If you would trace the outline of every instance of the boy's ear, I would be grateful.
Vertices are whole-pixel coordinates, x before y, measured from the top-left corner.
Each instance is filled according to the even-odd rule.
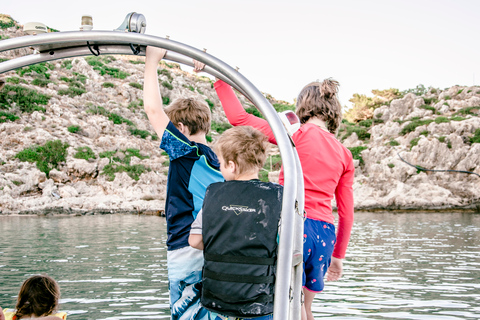
[[[235,172],[237,168],[237,165],[231,160],[226,164],[226,168],[232,173],[236,173]]]
[[[190,134],[189,130],[187,126],[180,122],[178,122],[177,127],[181,133],[185,135],[189,135]]]

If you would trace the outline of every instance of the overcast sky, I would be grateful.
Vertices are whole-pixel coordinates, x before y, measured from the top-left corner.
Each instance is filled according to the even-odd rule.
[[[2,1],[0,12],[10,15],[21,24],[33,21],[38,21],[61,31],[79,30],[82,15],[88,14],[93,16],[95,30],[112,30],[119,27],[128,12],[137,12],[145,15],[147,22],[146,34],[164,37],[168,34],[171,39],[202,49],[207,48],[210,53],[233,67],[238,66],[240,72],[262,91],[272,94],[275,98],[292,102],[303,86],[309,82],[330,77],[340,81],[340,98],[342,105],[351,105],[348,101],[354,93],[371,94],[372,89],[396,88],[403,90],[422,84],[443,89],[455,85],[480,85],[480,0],[437,0],[433,1],[415,0],[390,1],[386,0],[289,0],[248,0],[238,1],[220,0],[128,1],[122,0],[105,2],[88,0],[78,1]]]

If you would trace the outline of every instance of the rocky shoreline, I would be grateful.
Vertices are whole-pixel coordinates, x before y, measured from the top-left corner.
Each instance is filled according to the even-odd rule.
[[[67,215],[71,216],[115,213],[163,215],[169,160],[159,147],[159,142],[143,112],[143,58],[124,56],[100,56],[55,61],[2,74],[6,85],[0,92],[0,215]],[[420,94],[409,93],[373,110],[373,118],[357,123],[344,122],[337,136],[354,155],[356,169],[354,187],[355,211],[406,212],[412,211],[445,212],[457,211],[480,212],[480,176],[459,173],[422,171],[403,162],[398,155],[420,168],[467,171],[480,174],[480,86],[454,86],[443,90],[432,88]],[[212,141],[229,126],[213,87],[213,79],[183,71],[177,64],[161,63],[158,70],[160,87],[165,106],[178,97],[190,97],[206,101],[212,110],[212,130],[209,136]],[[0,39],[24,35],[16,21],[14,26],[0,29]],[[25,50],[0,53],[0,59],[8,59],[25,54]],[[239,97],[246,109],[253,108],[243,97]],[[276,172],[269,172],[270,180],[275,182]],[[278,103],[272,97],[265,95],[273,104]],[[64,151],[64,158],[58,157]]]

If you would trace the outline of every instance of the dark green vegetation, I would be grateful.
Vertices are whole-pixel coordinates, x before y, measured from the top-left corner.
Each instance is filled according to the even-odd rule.
[[[173,89],[173,86],[167,81],[162,81],[161,85],[162,83],[162,87],[163,86],[168,89],[171,90]]]
[[[50,171],[55,168],[56,169],[58,168],[59,164],[66,161],[67,149],[69,146],[66,142],[65,144],[60,140],[52,140],[47,142],[42,146],[38,146],[34,145],[19,152],[15,157],[22,161],[26,161],[36,163],[37,168],[48,176]]]
[[[168,105],[170,102],[170,98],[165,96],[164,96],[163,95],[162,100],[163,105]]]
[[[2,111],[0,111],[0,123],[3,123],[7,121],[7,120],[12,122],[18,119],[19,119],[19,117],[11,113],[6,112]]]
[[[88,161],[90,159],[96,159],[96,155],[95,154],[91,149],[90,147],[86,146],[82,147],[75,148],[77,152],[75,153],[74,158],[87,160]]]
[[[226,122],[222,123],[223,122],[217,122],[213,121],[211,125],[211,131],[214,131],[220,134],[227,130],[227,129],[232,128],[232,125]]]
[[[70,133],[76,133],[81,130],[80,126],[70,126],[67,128]]]
[[[358,138],[358,139],[364,141],[370,139],[370,133],[368,133],[368,125],[372,125],[373,123],[372,121],[368,121],[366,120],[362,121],[362,126],[360,123],[356,124],[350,122],[344,119],[341,124],[338,131],[342,141],[346,139],[352,135],[355,132]]]
[[[136,88],[142,90],[143,90],[143,85],[139,83],[133,82],[129,83],[130,86],[134,88]]]
[[[5,14],[0,14],[0,29],[5,29],[13,27],[15,27],[15,21],[9,16]]]
[[[21,112],[25,112],[30,113],[34,111],[38,111],[45,112],[45,108],[40,105],[47,105],[50,98],[50,96],[42,94],[33,89],[31,89],[21,86],[13,86],[7,84],[0,92],[0,109],[8,109],[17,106]]]
[[[470,142],[473,144],[474,143],[480,143],[480,128],[476,130],[473,137],[470,138]]]
[[[146,156],[141,156],[139,149],[125,149],[127,150],[109,151],[100,153],[99,156],[101,158],[109,158],[110,162],[107,166],[105,166],[101,174],[106,175],[111,182],[115,179],[115,173],[125,172],[134,180],[138,181],[141,174],[145,172],[151,171],[151,169],[140,164],[134,165],[130,165],[131,159],[132,157],[136,157],[140,159],[145,159],[150,157]]]
[[[117,68],[113,68],[105,65],[117,59],[112,56],[94,56],[92,57],[86,57],[85,59],[88,64],[92,66],[94,70],[98,71],[102,75],[109,75],[115,78],[124,79],[131,74],[129,74]]]
[[[101,85],[105,88],[114,88],[115,86],[116,85],[110,82],[105,82]]]
[[[351,151],[353,159],[359,160],[360,161],[360,165],[364,165],[364,161],[360,153],[369,147],[363,146],[357,146],[359,147],[355,147],[347,148]]]
[[[86,88],[85,90],[84,84],[86,81],[86,77],[83,75],[78,75],[78,74],[70,78],[66,77],[62,77],[58,79],[60,80],[68,83],[69,87],[68,89],[64,89],[58,90],[58,94],[61,95],[68,95],[69,97],[73,97],[78,96],[84,93],[86,93]]]
[[[207,103],[211,111],[212,111],[215,106],[213,102],[208,99],[205,99],[205,100]]]

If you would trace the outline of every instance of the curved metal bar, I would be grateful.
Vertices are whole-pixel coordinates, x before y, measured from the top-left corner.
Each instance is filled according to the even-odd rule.
[[[0,51],[8,50],[31,46],[39,46],[40,52],[54,51],[60,48],[82,46],[88,41],[96,45],[117,44],[128,44],[133,43],[143,46],[151,45],[176,52],[201,62],[223,75],[241,89],[264,115],[271,128],[277,142],[280,152],[284,169],[284,194],[282,206],[278,262],[276,279],[281,280],[276,282],[275,291],[274,320],[284,319],[289,313],[289,291],[292,278],[291,270],[295,228],[295,197],[297,193],[297,166],[291,142],[275,110],[256,87],[246,78],[230,66],[218,59],[200,50],[178,42],[148,35],[133,33],[126,33],[114,31],[77,31],[73,32],[65,32],[41,34],[33,36],[28,36],[4,40],[0,42]],[[52,56],[50,60],[56,59]]]
[[[0,74],[6,72],[30,65],[43,62],[61,59],[72,58],[82,56],[87,56],[91,55],[91,51],[88,45],[85,47],[74,47],[62,49],[57,49],[49,51],[25,56],[5,61],[0,63]],[[108,55],[120,54],[121,55],[134,55],[131,50],[130,46],[125,44],[126,45],[107,45],[99,47],[101,54]],[[234,83],[217,71],[207,66],[205,66],[204,72],[209,74],[227,83],[249,99],[248,94],[245,92]],[[193,60],[175,52],[167,52],[165,60],[181,63],[193,67]],[[141,49],[137,56],[145,56],[145,47],[141,47]]]

